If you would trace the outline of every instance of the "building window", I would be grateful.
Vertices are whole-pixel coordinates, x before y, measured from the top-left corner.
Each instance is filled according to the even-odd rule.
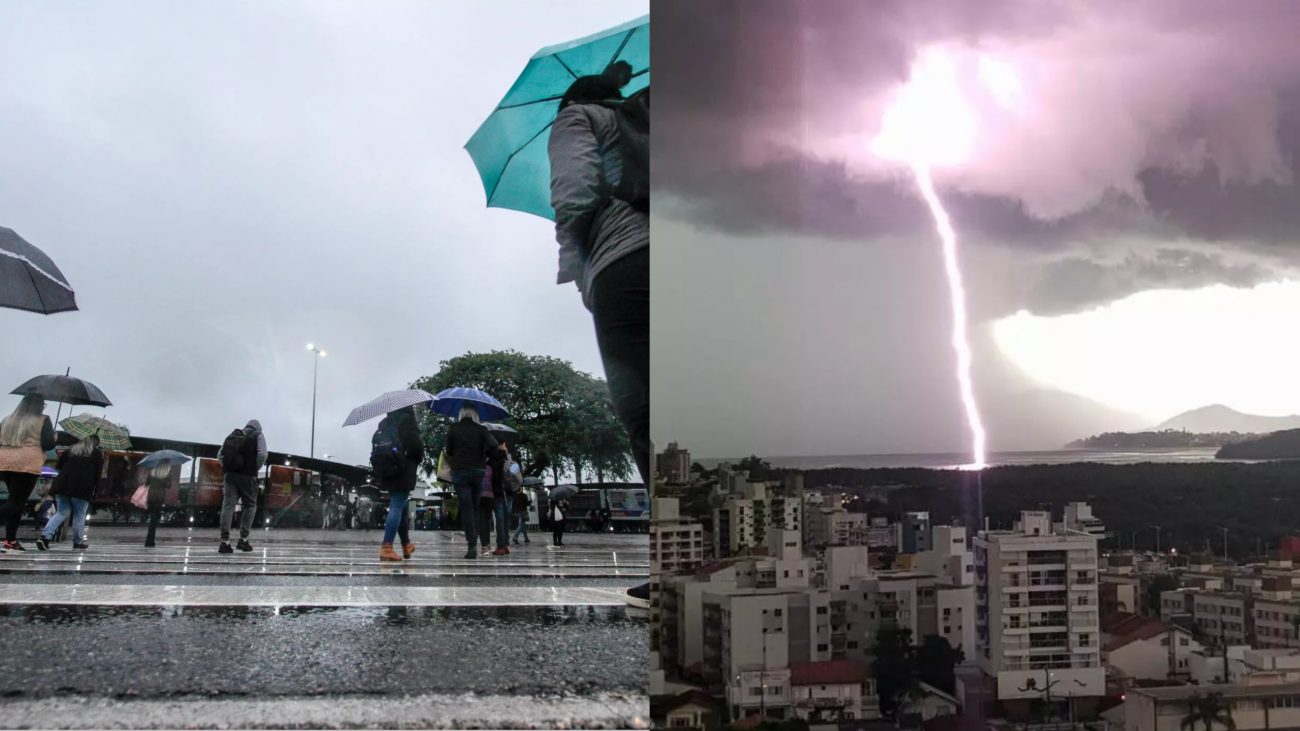
[[[828,645],[824,644],[819,644],[817,647],[817,651],[820,652],[824,652],[828,651]]]
[[[1184,646],[1184,647],[1189,645],[1189,639],[1186,637],[1180,637],[1180,641],[1179,642],[1180,646]]]
[[[819,606],[817,609],[816,614],[821,615],[827,614],[827,607]]]
[[[1082,633],[1080,636],[1080,646],[1086,647],[1090,645],[1090,634],[1086,633]]]
[[[774,615],[778,617],[784,616],[783,615],[783,609],[774,609]]]

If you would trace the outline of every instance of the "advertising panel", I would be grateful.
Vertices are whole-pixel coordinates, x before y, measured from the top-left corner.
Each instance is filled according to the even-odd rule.
[[[202,458],[198,460],[194,505],[198,507],[220,508],[223,498],[223,483],[224,473],[218,459]]]

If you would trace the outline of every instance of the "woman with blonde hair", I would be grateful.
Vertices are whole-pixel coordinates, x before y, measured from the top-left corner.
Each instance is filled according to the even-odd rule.
[[[36,544],[38,549],[44,551],[49,549],[49,544],[62,524],[71,516],[73,550],[87,550],[85,527],[87,515],[96,485],[101,475],[103,464],[103,454],[99,446],[99,438],[92,434],[64,452],[58,460],[58,474],[49,492],[56,500],[57,512],[49,518]]]
[[[29,497],[40,475],[48,450],[53,449],[56,443],[53,425],[48,416],[44,415],[45,401],[41,396],[29,395],[24,397],[11,414],[0,421],[0,478],[7,486],[8,498],[0,508],[0,516],[3,520],[5,533],[3,550],[26,550],[17,540],[17,533]]]

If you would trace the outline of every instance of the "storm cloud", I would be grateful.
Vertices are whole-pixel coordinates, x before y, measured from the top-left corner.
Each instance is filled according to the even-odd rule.
[[[662,124],[656,129],[655,185],[694,201],[695,220],[725,230],[795,230],[839,237],[917,236],[931,225],[907,178],[867,154],[867,143],[879,129],[881,113],[920,49],[942,47],[961,60],[989,54],[1019,71],[1026,105],[1009,111],[983,108],[978,150],[967,164],[935,174],[965,238],[1050,251],[1145,229],[1155,238],[1177,237],[1257,246],[1289,258],[1300,241],[1300,197],[1293,183],[1300,142],[1300,48],[1291,40],[1300,9],[1287,2],[1255,2],[1246,13],[1225,3],[1160,1],[1129,4],[1058,2],[767,2],[722,2],[707,11],[670,0],[655,5],[658,18],[677,32],[655,35]]]

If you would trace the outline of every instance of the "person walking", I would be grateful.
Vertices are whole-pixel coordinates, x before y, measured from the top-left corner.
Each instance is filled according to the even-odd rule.
[[[424,449],[417,425],[415,407],[411,406],[390,413],[381,421],[372,440],[371,464],[380,489],[389,493],[390,499],[380,552],[380,561],[398,561],[411,558],[416,548],[409,535],[410,521],[410,496],[417,482],[417,470],[424,457]],[[399,536],[404,550],[400,556],[394,551],[393,540]]]
[[[230,542],[230,533],[236,505],[241,505],[240,538],[236,547],[245,552],[254,550],[248,540],[256,512],[258,492],[258,476],[268,457],[267,444],[259,421],[251,418],[244,428],[234,430],[225,440],[217,456],[224,472],[223,489],[223,501],[221,513],[219,553],[228,554],[233,552]]]
[[[512,497],[512,510],[516,516],[517,524],[513,539],[514,545],[519,545],[519,539],[522,534],[525,545],[531,542],[527,533],[528,513],[528,507],[531,502],[529,497],[525,491],[521,490]]]
[[[59,528],[71,517],[73,550],[84,550],[88,548],[85,537],[86,519],[93,493],[103,467],[103,455],[99,445],[99,438],[93,434],[83,439],[60,455],[57,465],[58,474],[49,491],[55,500],[56,511],[47,521],[35,545],[41,551],[48,550],[50,541],[54,539]]]
[[[496,548],[492,555],[500,556],[509,554],[509,520],[511,509],[510,493],[507,489],[506,466],[509,462],[508,448],[505,442],[500,442],[489,457],[489,468],[494,504],[494,512],[496,527]]]
[[[461,526],[467,541],[466,559],[478,558],[477,543],[477,509],[481,495],[487,458],[496,447],[497,441],[481,423],[475,406],[467,404],[461,408],[458,421],[450,426],[448,431],[445,450],[447,465],[451,471],[451,480],[457,494]]]
[[[624,100],[620,91],[631,78],[631,66],[617,61],[598,76],[577,78],[564,95],[547,143],[551,171],[551,201],[555,214],[556,238],[560,248],[558,283],[575,282],[592,316],[609,390],[616,412],[628,434],[642,480],[650,483],[649,396],[649,147],[649,87]]]
[[[158,464],[148,471],[145,484],[148,488],[147,507],[148,528],[144,545],[150,548],[155,547],[156,530],[160,520],[161,511],[166,499],[166,491],[170,484],[172,472],[172,464]]]
[[[490,547],[495,504],[494,493],[492,487],[493,469],[489,462],[485,468],[484,476],[481,484],[480,495],[477,513],[479,519],[478,534],[481,542],[482,552],[486,554],[492,552]]]
[[[563,547],[563,537],[565,530],[565,524],[569,507],[568,500],[561,499],[556,501],[551,501],[550,515],[553,538],[553,546],[558,547]]]
[[[45,401],[40,396],[28,395],[23,398],[13,412],[0,422],[0,480],[7,486],[8,496],[4,504],[0,506],[0,516],[3,520],[5,535],[1,552],[11,550],[22,551],[26,550],[17,540],[17,532],[27,508],[27,501],[38,480],[48,451],[56,445],[53,423],[44,413]]]

